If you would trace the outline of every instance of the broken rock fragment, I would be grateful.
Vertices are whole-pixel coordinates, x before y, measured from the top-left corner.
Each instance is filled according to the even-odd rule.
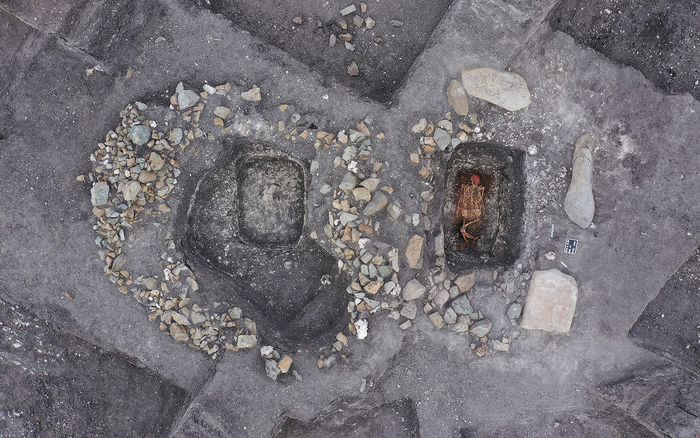
[[[230,108],[222,106],[217,106],[214,111],[214,114],[222,119],[226,119],[230,114],[231,112]]]
[[[437,329],[441,329],[445,326],[445,322],[443,318],[439,313],[435,312],[431,314],[430,313],[429,318],[433,323],[436,327]]]
[[[527,329],[569,333],[575,310],[578,293],[577,281],[572,277],[563,273],[556,269],[532,272],[531,280],[521,322],[521,327]]]
[[[595,208],[591,182],[593,158],[592,152],[593,148],[593,140],[590,134],[583,134],[576,142],[573,158],[572,169],[572,178],[564,200],[564,208],[570,220],[582,228],[587,228],[591,223],[593,219]]]
[[[482,319],[482,320],[475,322],[472,326],[470,330],[471,333],[480,338],[486,336],[490,331],[492,327],[491,321],[487,319]]]
[[[344,8],[339,11],[342,16],[346,16],[351,14],[352,13],[356,12],[356,6],[353,4],[350,5]]]
[[[364,207],[363,214],[366,216],[370,216],[375,214],[380,211],[386,206],[388,202],[388,198],[380,192],[376,192],[369,203]]]
[[[245,100],[250,101],[260,101],[261,97],[260,88],[255,85],[249,90],[241,93],[241,97]]]
[[[531,96],[526,82],[521,76],[515,73],[487,68],[478,68],[474,69],[466,69],[462,71],[462,85],[467,94],[485,100],[509,111],[515,111],[526,108],[531,103]]]
[[[406,317],[406,318],[411,320],[415,319],[415,318],[417,314],[417,307],[414,301],[408,301],[403,307],[400,313],[400,315]]]
[[[451,144],[452,139],[449,133],[441,128],[437,128],[434,133],[433,139],[442,152]]]
[[[469,106],[466,92],[460,82],[456,80],[452,80],[449,85],[446,92],[449,105],[452,107],[456,114],[463,116],[467,115],[469,110]]]
[[[93,206],[98,206],[107,204],[109,197],[109,192],[110,188],[108,183],[104,181],[101,181],[94,184],[91,190],[91,201]]]
[[[137,181],[132,180],[124,184],[121,189],[125,201],[132,202],[136,199],[141,190],[141,184]]]
[[[199,101],[200,97],[197,93],[192,90],[182,90],[177,92],[177,101],[180,108],[182,110],[189,108],[195,105]]]
[[[413,280],[409,281],[403,289],[402,293],[405,300],[408,301],[414,300],[420,298],[426,292],[426,287],[417,280],[413,279]]]
[[[354,61],[352,61],[350,65],[347,68],[348,75],[355,76],[359,75],[359,68],[356,62]]]
[[[406,248],[406,252],[405,253],[410,267],[414,269],[418,269],[421,264],[421,257],[424,238],[418,235],[415,235],[410,238]]]
[[[461,293],[464,293],[470,290],[474,286],[476,278],[475,272],[471,272],[466,274],[461,275],[455,280],[455,284],[458,286]]]

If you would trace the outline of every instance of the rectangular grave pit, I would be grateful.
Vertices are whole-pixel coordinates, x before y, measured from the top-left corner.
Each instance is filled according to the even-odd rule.
[[[445,180],[445,198],[442,217],[442,224],[445,235],[445,252],[446,260],[451,269],[458,271],[482,267],[510,266],[516,261],[520,254],[522,247],[523,216],[525,208],[525,197],[524,152],[493,143],[472,143],[459,144],[448,162]],[[461,193],[463,201],[467,199],[464,195],[477,190],[474,185],[483,187],[483,201],[480,215],[475,213],[473,208],[468,208],[466,216],[458,207]],[[466,227],[465,231],[476,239],[466,238],[461,233],[462,225],[475,219],[477,216],[479,221]],[[465,193],[461,189],[466,185]],[[475,185],[473,178],[477,176]],[[472,203],[465,203],[471,207]]]

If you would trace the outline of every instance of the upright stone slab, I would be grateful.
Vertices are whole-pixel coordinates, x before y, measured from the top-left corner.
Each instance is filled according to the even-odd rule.
[[[569,333],[575,310],[578,293],[577,283],[574,278],[555,269],[544,271],[536,271],[532,275],[521,323],[521,327],[525,329],[539,330],[565,333]]]
[[[564,200],[564,208],[568,218],[582,228],[587,228],[591,223],[593,219],[595,208],[595,204],[592,189],[592,181],[593,150],[594,146],[592,137],[587,133],[577,139],[573,156],[572,165],[572,178]]]

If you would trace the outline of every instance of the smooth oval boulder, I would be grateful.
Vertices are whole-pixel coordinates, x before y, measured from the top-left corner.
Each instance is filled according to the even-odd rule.
[[[487,68],[477,68],[475,69],[466,69],[462,71],[462,85],[467,94],[485,100],[509,111],[515,111],[526,108],[531,103],[531,96],[526,82],[521,76],[515,73]]]
[[[595,204],[592,190],[593,140],[589,134],[583,134],[576,142],[573,158],[572,169],[572,178],[565,197],[564,204],[565,211],[570,220],[579,226],[585,228],[589,227],[593,219],[595,208]]]

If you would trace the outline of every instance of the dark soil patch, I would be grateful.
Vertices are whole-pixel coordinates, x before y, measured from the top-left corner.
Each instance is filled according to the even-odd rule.
[[[254,34],[267,43],[278,47],[333,81],[357,90],[361,94],[382,102],[387,102],[399,87],[414,61],[424,49],[430,36],[451,4],[452,0],[406,0],[390,1],[366,0],[367,10],[363,14],[359,2],[332,0],[324,2],[313,0],[296,1],[292,0],[193,0],[198,4],[224,16],[240,27]],[[329,45],[332,34],[337,38],[344,34],[352,36],[351,43],[355,50],[348,50],[344,41],[338,40],[333,48]],[[377,23],[372,29],[368,29],[365,21],[359,28],[353,24],[353,18],[357,15],[363,20],[370,18]],[[356,12],[344,16],[338,11],[352,4],[356,5]],[[351,76],[348,72],[348,66],[354,61],[359,69],[359,75]],[[348,27],[343,29],[340,24],[344,19]]]
[[[625,1],[609,0],[563,0],[550,15],[550,25],[555,29],[567,33],[577,41],[598,51],[612,60],[638,69],[652,83],[666,92],[674,94],[691,93],[696,99],[700,98],[700,20],[697,13],[697,6],[692,2],[657,0],[650,1],[644,0]]]

